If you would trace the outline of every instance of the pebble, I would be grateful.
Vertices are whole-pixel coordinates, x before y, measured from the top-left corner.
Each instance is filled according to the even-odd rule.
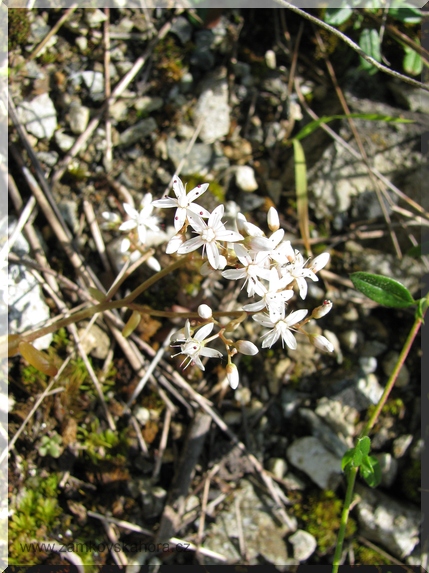
[[[396,459],[403,457],[411,444],[414,437],[410,434],[405,434],[407,435],[402,435],[395,439],[393,443],[393,454]]]
[[[367,400],[368,406],[372,404],[377,404],[379,401],[383,392],[383,388],[381,387],[375,374],[372,373],[358,379],[356,386],[357,391]]]
[[[23,102],[17,107],[17,111],[19,119],[26,129],[29,132],[39,139],[46,138],[50,140],[57,128],[57,114],[54,105],[52,101],[47,93],[43,93],[29,102]]]
[[[274,70],[276,69],[276,55],[274,51],[272,50],[267,50],[265,54],[265,62],[268,68]]]
[[[254,171],[252,167],[242,165],[244,166],[237,166],[235,170],[235,178],[237,186],[242,190],[246,192],[251,192],[255,191],[258,187],[255,177]]]
[[[269,179],[264,183],[266,184],[267,192],[268,194],[276,205],[278,205],[279,204],[283,186],[282,182],[279,180]]]
[[[359,363],[361,368],[364,373],[365,374],[369,374],[375,372],[377,368],[377,360],[374,356],[371,356],[367,357],[360,357],[359,359]]]
[[[324,447],[321,441],[311,435],[296,439],[287,449],[287,455],[290,462],[296,467],[308,475],[312,481],[322,489],[328,489],[335,490],[341,480],[341,459],[335,456]]]
[[[343,332],[340,334],[340,338],[341,342],[345,348],[345,349],[350,350],[350,351],[355,349],[358,345],[359,341],[359,332],[356,330],[351,329]]]
[[[142,96],[137,98],[134,104],[135,109],[142,112],[149,113],[157,110],[161,108],[165,104],[162,98],[157,96],[153,97],[149,96]]]
[[[267,468],[276,478],[281,479],[284,477],[287,472],[288,468],[286,461],[282,458],[270,458],[267,463]]]
[[[118,145],[125,146],[129,146],[143,139],[151,134],[156,131],[157,127],[157,122],[152,118],[150,117],[140,121],[130,127],[120,134],[119,142]]]
[[[84,17],[86,22],[91,28],[95,28],[105,21],[106,21],[107,17],[102,10],[98,9],[85,9],[84,12]]]
[[[138,422],[143,426],[147,424],[150,419],[150,412],[147,408],[140,406],[139,406],[134,409],[133,413]]]
[[[75,43],[80,51],[81,52],[86,52],[86,51],[88,48],[88,41],[86,37],[84,36],[80,36],[75,39]]]
[[[211,145],[202,143],[198,143],[193,146],[191,151],[186,157],[183,167],[181,171],[182,175],[187,176],[197,173],[202,176],[206,175],[210,170],[213,160],[213,150]],[[180,142],[173,138],[167,138],[167,149],[168,155],[176,168],[177,168],[185,154],[188,145],[187,141]]]
[[[372,356],[377,357],[383,353],[387,350],[387,346],[385,343],[375,340],[370,341],[366,341],[363,346],[361,352],[360,351],[361,356]]]
[[[41,151],[36,153],[37,156],[39,160],[40,161],[49,167],[51,167],[55,166],[58,161],[59,156],[57,152],[53,151],[48,152],[46,151]]]
[[[170,32],[178,37],[182,44],[185,44],[191,39],[193,28],[192,24],[190,23],[188,19],[180,15],[173,23],[171,27]]]
[[[346,451],[353,446],[352,439],[348,436],[338,435],[325,420],[315,413],[312,409],[306,408],[300,408],[299,411],[300,416],[308,423],[311,429],[311,433],[315,437],[329,450],[340,460]]]
[[[55,132],[55,137],[54,135],[55,142],[61,150],[61,151],[66,152],[70,150],[74,144],[75,142],[75,138],[64,133],[65,132],[61,129],[60,129]]]
[[[89,330],[88,334],[84,337],[84,335],[88,322],[82,322],[78,331],[79,336],[81,339],[81,343],[85,352],[98,359],[104,360],[107,356],[111,345],[109,337],[97,324],[93,324]]]
[[[288,538],[288,540],[293,546],[293,554],[295,560],[301,562],[305,561],[313,554],[317,547],[317,542],[315,537],[311,534],[303,530],[298,529],[295,533]]]
[[[88,107],[83,106],[78,102],[72,102],[70,106],[69,113],[69,123],[71,131],[75,134],[82,134],[85,130],[88,124],[90,116],[90,111]]]
[[[80,75],[84,83],[88,89],[90,97],[94,101],[99,101],[104,99],[104,76],[102,72],[93,71],[87,70],[88,71],[81,72]]]
[[[50,26],[46,23],[44,18],[40,15],[38,15],[31,24],[30,28],[31,32],[29,39],[32,43],[40,43],[47,35],[50,31]]]
[[[63,200],[58,203],[58,207],[61,214],[64,220],[72,231],[74,233],[78,233],[79,228],[78,205],[76,201],[68,200]]]
[[[389,453],[384,452],[374,454],[379,463],[382,474],[381,486],[388,488],[392,486],[396,478],[398,469],[398,463],[394,457]]]
[[[355,424],[359,416],[359,414],[357,410],[336,400],[325,397],[322,397],[318,402],[315,412],[320,417],[326,421],[331,427],[335,431],[342,434],[344,436],[353,436],[355,432]]]

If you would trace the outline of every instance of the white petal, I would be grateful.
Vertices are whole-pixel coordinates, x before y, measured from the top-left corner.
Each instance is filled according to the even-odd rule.
[[[222,272],[222,276],[227,279],[230,280],[237,280],[243,278],[245,278],[247,273],[245,269],[229,269]]]
[[[298,310],[293,312],[287,316],[284,320],[285,324],[289,327],[301,321],[307,315],[308,311],[307,309],[301,309],[303,310]]]
[[[187,214],[187,210],[185,208],[181,208],[179,207],[176,211],[174,218],[174,226],[176,231],[180,231],[185,223]]]
[[[127,203],[124,203],[123,205],[124,209],[129,216],[134,219],[137,219],[139,214],[137,210],[131,205]]]
[[[213,329],[214,325],[213,323],[209,323],[200,328],[194,335],[194,339],[199,341],[200,342],[206,338],[208,336],[209,336]]]
[[[146,263],[150,268],[156,272],[158,272],[161,270],[161,266],[157,259],[154,257],[152,256],[147,259]]]
[[[195,204],[189,204],[187,208],[191,212],[196,214],[201,217],[207,218],[210,216],[210,212],[204,208],[199,205],[194,203]]]
[[[173,190],[177,198],[181,197],[181,196],[186,194],[186,192],[182,182],[177,176],[173,182]]]
[[[267,315],[263,314],[258,314],[253,316],[252,315],[253,320],[262,325],[269,328],[273,328],[275,326],[273,322],[271,321]]]
[[[227,229],[219,229],[221,230],[216,230],[216,240],[231,242],[233,242],[243,240],[243,236],[238,233],[234,231],[231,231]]]
[[[191,211],[191,212],[188,213],[188,217],[190,225],[192,226],[194,230],[200,233],[206,229],[207,229],[207,225],[200,216],[197,215]]]
[[[262,344],[263,349],[264,348],[270,348],[278,339],[280,335],[280,333],[275,329],[274,329],[269,332],[263,336],[264,340]]]
[[[257,312],[264,309],[266,306],[265,300],[261,299],[260,301],[254,303],[248,304],[243,306],[243,310],[247,312]]]
[[[296,340],[294,336],[290,330],[285,329],[282,333],[282,337],[287,346],[292,349],[295,350],[297,346],[297,344]]]
[[[182,246],[184,242],[183,235],[174,235],[170,240],[167,245],[166,249],[166,253],[168,254],[172,254],[178,251],[178,249]]]
[[[199,197],[206,191],[209,186],[208,182],[207,184],[203,184],[199,185],[189,192],[187,196],[188,202],[189,203],[194,201]]]
[[[306,280],[303,277],[295,278],[299,288],[299,292],[302,299],[305,299],[307,292],[308,289]]]
[[[309,266],[313,272],[317,273],[320,270],[325,267],[328,262],[330,257],[329,253],[325,252],[318,256],[312,261],[311,262]]]
[[[120,225],[119,230],[124,231],[128,231],[133,229],[137,226],[137,222],[134,220],[128,220]]]
[[[207,255],[210,264],[216,271],[219,267],[219,251],[215,243],[207,243],[206,245]]]
[[[204,244],[200,237],[195,237],[191,239],[190,239],[183,244],[178,250],[178,254],[185,254],[191,252],[204,245]]]
[[[139,225],[138,228],[138,233],[139,239],[142,244],[145,244],[146,240],[146,227],[142,225]]]
[[[214,228],[218,226],[221,221],[222,217],[224,213],[224,208],[223,203],[219,205],[214,209],[209,218],[208,222],[208,226]]]
[[[208,347],[202,347],[199,353],[201,355],[206,357],[215,358],[222,358],[223,354],[219,351]]]
[[[152,205],[160,208],[164,208],[177,207],[178,204],[177,199],[175,199],[167,197],[159,200],[153,201]]]

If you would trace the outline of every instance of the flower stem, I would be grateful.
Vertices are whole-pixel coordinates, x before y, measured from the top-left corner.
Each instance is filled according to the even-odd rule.
[[[409,353],[423,321],[423,320],[417,316],[409,333],[399,357],[386,385],[383,393],[374,411],[360,433],[359,438],[367,435],[373,427],[395,383],[401,369]],[[341,518],[340,527],[338,532],[337,541],[333,562],[332,573],[338,573],[339,566],[342,554],[346,528],[350,511],[355,482],[359,468],[354,467],[347,472],[347,488]]]

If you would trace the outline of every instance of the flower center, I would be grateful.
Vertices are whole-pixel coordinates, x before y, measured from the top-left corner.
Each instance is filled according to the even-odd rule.
[[[214,230],[210,228],[203,230],[201,237],[203,241],[209,243],[214,241],[216,236]]]
[[[186,195],[181,195],[178,199],[178,206],[181,208],[185,208],[188,206],[188,202],[187,197]]]
[[[201,346],[201,344],[195,341],[191,341],[189,342],[188,342],[182,346],[182,353],[192,357],[198,356]]]

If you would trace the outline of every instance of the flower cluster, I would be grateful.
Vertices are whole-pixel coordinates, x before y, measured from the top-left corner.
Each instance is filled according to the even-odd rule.
[[[201,357],[214,358],[223,356],[220,351],[206,346],[208,342],[218,339],[225,345],[228,361],[226,369],[228,382],[234,389],[238,384],[238,370],[230,359],[238,352],[254,355],[259,351],[254,344],[247,341],[233,341],[225,336],[225,332],[231,332],[250,312],[254,321],[267,329],[262,335],[262,348],[270,347],[279,340],[290,349],[296,349],[297,343],[294,332],[303,333],[317,348],[330,352],[334,350],[333,345],[324,336],[307,333],[302,327],[310,320],[320,318],[329,312],[332,306],[331,301],[326,301],[308,316],[308,309],[297,310],[287,313],[288,303],[297,290],[301,299],[306,299],[308,289],[307,280],[318,281],[317,273],[327,265],[330,254],[324,253],[312,259],[305,260],[300,252],[292,247],[290,241],[284,238],[285,232],[280,228],[278,212],[272,207],[268,212],[267,223],[272,235],[267,236],[259,227],[251,223],[240,213],[236,216],[236,229],[229,229],[222,220],[225,206],[220,205],[210,212],[194,202],[208,189],[208,184],[200,185],[187,193],[180,179],[176,178],[173,183],[174,198],[166,197],[152,202],[152,206],[163,208],[175,208],[174,225],[176,233],[167,244],[166,253],[187,254],[202,247],[202,253],[207,259],[200,271],[204,274],[219,270],[226,280],[243,280],[247,295],[255,300],[243,305],[243,316],[238,320],[233,320],[224,328],[213,318],[211,309],[206,305],[199,306],[199,315],[206,323],[193,334],[190,323],[186,322],[185,328],[175,334],[172,339],[172,344],[180,347],[179,354],[184,355],[185,369],[191,362],[204,371],[204,366]],[[207,338],[212,332],[215,324],[219,325],[219,332]],[[195,236],[191,238],[187,237],[189,226]],[[148,224],[144,218],[138,218],[138,224]]]

